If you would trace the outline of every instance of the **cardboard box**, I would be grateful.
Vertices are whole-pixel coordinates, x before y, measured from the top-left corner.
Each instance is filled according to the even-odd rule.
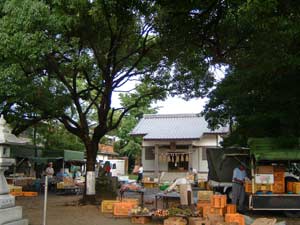
[[[146,224],[151,222],[151,217],[141,216],[132,216],[131,221],[131,223],[136,224]]]
[[[187,221],[181,217],[169,217],[169,218],[164,220],[164,225],[187,225]]]
[[[219,215],[209,214],[208,216],[208,220],[210,223],[211,224],[216,224],[220,222],[224,222],[224,216]]]
[[[210,201],[212,194],[213,196],[213,191],[198,191],[197,197],[198,195],[198,201]]]
[[[274,169],[273,166],[257,166],[256,169],[256,174],[272,174],[274,173]]]
[[[189,225],[208,225],[211,223],[207,222],[209,221],[201,217],[189,217]]]

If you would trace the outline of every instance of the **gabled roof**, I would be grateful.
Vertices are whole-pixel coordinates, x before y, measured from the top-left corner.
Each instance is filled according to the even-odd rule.
[[[144,136],[144,140],[154,140],[165,139],[170,140],[183,139],[196,140],[205,134],[215,134],[219,133],[224,134],[228,132],[228,128],[223,128],[213,131],[208,128],[208,125],[204,118],[197,114],[146,114],[139,122],[136,127],[132,130],[131,135],[135,135]]]

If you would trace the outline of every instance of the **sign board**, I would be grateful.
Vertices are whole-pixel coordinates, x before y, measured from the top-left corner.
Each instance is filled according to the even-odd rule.
[[[272,174],[256,174],[255,177],[255,183],[258,184],[274,184],[274,175]]]

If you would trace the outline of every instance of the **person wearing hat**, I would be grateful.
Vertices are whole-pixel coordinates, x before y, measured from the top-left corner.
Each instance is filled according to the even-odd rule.
[[[232,204],[238,205],[237,206],[238,211],[242,212],[244,209],[245,192],[244,185],[245,180],[248,180],[245,168],[246,167],[242,164],[241,164],[233,170],[233,174],[232,181],[233,182],[232,187]]]

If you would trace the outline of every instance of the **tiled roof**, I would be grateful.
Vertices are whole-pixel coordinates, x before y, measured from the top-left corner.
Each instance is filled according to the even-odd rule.
[[[227,133],[229,128],[223,128],[213,131],[207,128],[208,124],[203,117],[199,116],[199,114],[146,114],[139,122],[136,127],[132,130],[131,135],[143,135],[145,140],[168,139],[199,139],[203,134],[216,133]]]

